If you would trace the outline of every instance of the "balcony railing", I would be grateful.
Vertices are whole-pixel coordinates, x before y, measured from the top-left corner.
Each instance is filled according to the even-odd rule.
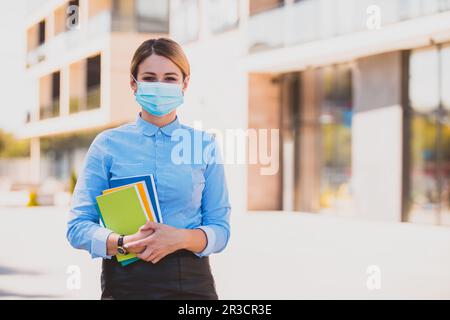
[[[87,110],[96,109],[96,108],[100,108],[101,104],[101,86],[99,85],[97,86],[92,88],[87,91],[86,100],[86,106]]]
[[[39,119],[42,120],[50,118],[58,117],[60,114],[60,104],[59,99],[54,101],[48,105],[44,105],[40,107],[39,114]]]
[[[154,18],[135,15],[125,15],[109,10],[105,10],[90,18],[86,23],[80,20],[80,25],[76,28],[62,32],[50,39],[43,45],[27,53],[26,59],[26,63],[28,67],[32,66],[46,59],[50,59],[61,56],[64,52],[69,51],[79,46],[84,43],[116,31],[123,32],[145,32],[168,33],[169,29],[169,24],[168,19],[164,20],[163,18],[154,17]]]
[[[26,56],[26,66],[27,68],[32,66],[45,60],[46,58],[47,46],[48,45],[44,44],[28,52]]]
[[[393,23],[418,17],[433,14],[450,10],[450,0],[305,0],[291,5],[287,5],[271,10],[252,15],[249,20],[249,51],[254,52],[317,40],[359,31],[367,30],[367,21],[371,14],[367,11],[369,7],[374,5],[379,8],[381,26],[388,25]]]
[[[59,58],[63,53],[78,47],[81,44],[85,42],[99,37],[100,36],[107,34],[111,31],[111,11],[104,11],[89,19],[86,25],[80,24],[78,28],[60,33],[47,41],[46,43],[27,53],[26,60],[27,67],[30,67],[46,59]]]
[[[75,96],[70,98],[69,105],[69,110],[70,114],[78,113],[79,112],[89,110],[96,109],[101,107],[101,86],[99,85],[88,90],[84,96],[75,97]]]

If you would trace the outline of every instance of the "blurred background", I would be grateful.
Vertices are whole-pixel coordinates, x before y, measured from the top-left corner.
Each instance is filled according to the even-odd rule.
[[[2,3],[0,33],[3,44],[0,49],[0,86],[2,94],[0,125],[0,239],[9,249],[0,251],[0,299],[98,299],[100,294],[100,260],[91,260],[89,254],[72,249],[65,239],[65,227],[71,196],[87,150],[94,137],[103,130],[135,120],[139,110],[129,87],[129,70],[132,55],[143,40],[167,35],[182,44],[193,70],[185,104],[178,110],[181,121],[189,125],[201,121],[205,129],[279,129],[279,153],[272,155],[279,168],[275,175],[261,175],[262,164],[225,164],[232,207],[232,236],[227,250],[211,258],[219,295],[222,299],[379,298],[450,298],[450,0],[17,0]],[[73,275],[82,277],[79,287],[69,285]]]

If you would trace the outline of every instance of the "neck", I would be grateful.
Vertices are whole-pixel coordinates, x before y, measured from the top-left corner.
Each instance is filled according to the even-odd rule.
[[[155,116],[151,114],[144,110],[142,110],[141,117],[146,121],[159,127],[162,127],[172,122],[176,119],[176,110],[173,111],[166,115],[161,117]]]

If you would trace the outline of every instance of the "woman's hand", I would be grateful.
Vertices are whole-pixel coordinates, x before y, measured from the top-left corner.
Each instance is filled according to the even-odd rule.
[[[149,232],[151,229],[152,234],[143,239],[130,242],[124,245],[129,252],[137,252],[145,246],[145,250],[137,255],[138,258],[148,262],[156,263],[167,255],[177,250],[184,248],[187,242],[188,235],[185,229],[178,229],[169,225],[152,222],[147,222],[144,226],[140,228],[139,232]]]
[[[124,245],[126,248],[128,252],[136,254],[143,252],[146,248],[145,246],[137,246],[130,248],[126,247],[127,244],[142,240],[153,234],[154,230],[150,228],[145,229],[141,228],[134,234],[125,236],[124,239]]]
[[[117,248],[119,236],[119,234],[113,232],[108,236],[107,241],[107,255],[110,256],[114,256],[118,254]],[[126,235],[124,238],[124,244],[144,239],[153,233],[153,229],[148,229],[144,230],[139,230],[134,234],[130,235]],[[136,247],[131,250],[128,252],[135,253],[139,253],[146,249],[144,248],[146,247]]]

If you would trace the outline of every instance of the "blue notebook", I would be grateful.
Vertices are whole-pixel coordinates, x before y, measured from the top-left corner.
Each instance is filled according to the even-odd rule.
[[[117,187],[131,184],[143,181],[145,181],[153,211],[156,213],[156,218],[158,223],[163,223],[163,221],[159,204],[156,187],[153,174],[148,174],[150,175],[133,176],[121,178],[111,179],[110,182],[110,187],[113,188]]]
[[[122,178],[110,179],[110,188],[114,188],[117,187],[131,184],[139,182],[144,181],[147,188],[150,199],[151,205],[153,210],[156,214],[156,218],[158,223],[163,223],[163,221],[159,204],[158,196],[157,195],[156,186],[153,175],[149,174],[150,175],[134,176],[126,177]],[[121,262],[121,266],[125,266],[139,260],[139,258],[133,258]],[[98,212],[103,225],[104,225],[104,222],[97,204],[96,208]]]

